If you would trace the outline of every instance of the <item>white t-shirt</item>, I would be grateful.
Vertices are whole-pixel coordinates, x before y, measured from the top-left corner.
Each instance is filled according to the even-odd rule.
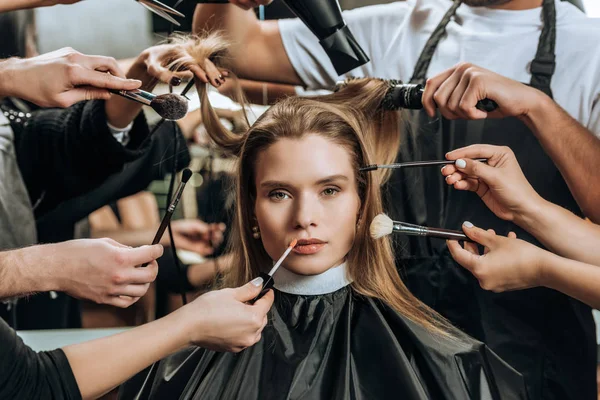
[[[456,16],[447,27],[447,35],[439,43],[426,76],[431,77],[461,62],[471,63],[524,83],[530,83],[531,76],[528,66],[535,56],[542,27],[541,8],[519,11],[472,7],[463,4],[458,8]],[[452,4],[450,0],[408,0],[388,4],[366,7],[344,12],[344,17],[357,41],[371,58],[371,62],[350,72],[347,76],[409,80],[425,43]],[[578,121],[600,137],[600,107],[597,103],[600,98],[600,19],[588,17],[570,3],[556,0],[556,70],[551,83],[554,99]],[[279,21],[283,44],[292,64],[305,85],[310,89],[332,88],[339,79],[329,59],[312,33],[297,19]]]

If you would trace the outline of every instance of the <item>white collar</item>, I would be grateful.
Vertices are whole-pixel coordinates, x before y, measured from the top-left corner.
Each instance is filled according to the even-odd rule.
[[[298,295],[320,295],[334,292],[352,283],[352,281],[347,275],[347,266],[345,262],[335,267],[331,268],[321,274],[315,275],[300,275],[290,271],[282,267],[274,274],[274,287],[281,292]]]

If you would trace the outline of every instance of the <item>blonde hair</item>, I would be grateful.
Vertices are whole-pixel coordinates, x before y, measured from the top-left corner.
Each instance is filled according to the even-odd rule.
[[[229,245],[233,262],[223,280],[224,285],[231,287],[240,286],[257,276],[265,265],[270,265],[272,261],[259,240],[254,239],[252,234],[254,202],[256,194],[253,175],[258,154],[282,138],[301,138],[308,134],[320,135],[346,148],[352,157],[352,166],[356,173],[356,183],[361,202],[360,222],[357,227],[355,243],[347,256],[348,272],[353,281],[352,288],[356,293],[383,301],[410,320],[422,326],[432,333],[451,338],[460,336],[455,329],[443,318],[415,297],[402,282],[396,267],[390,238],[372,239],[369,233],[369,225],[375,216],[383,212],[381,186],[389,176],[380,172],[359,172],[359,167],[375,162],[389,163],[395,160],[400,145],[399,132],[400,115],[398,111],[384,111],[380,106],[388,87],[385,81],[365,78],[350,81],[336,93],[311,98],[289,97],[278,102],[271,107],[243,134],[236,134],[222,127],[202,87],[198,87],[202,98],[201,113],[209,135],[218,146],[238,158],[235,179],[236,203],[232,239]],[[224,45],[212,41],[218,51],[223,51]],[[198,45],[206,46],[206,42],[200,41]]]

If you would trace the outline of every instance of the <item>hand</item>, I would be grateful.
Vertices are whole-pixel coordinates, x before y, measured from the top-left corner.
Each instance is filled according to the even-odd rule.
[[[448,185],[453,185],[455,189],[472,191],[476,193],[493,213],[500,218],[519,223],[522,218],[539,208],[544,201],[529,183],[522,172],[514,154],[510,148],[497,146],[478,144],[455,150],[446,154],[447,160],[457,160],[456,163],[444,166],[441,171],[445,177]],[[487,164],[472,160],[474,158],[488,158]]]
[[[201,39],[195,40],[190,38],[184,42],[180,43],[167,44],[154,46],[145,50],[139,57],[135,64],[139,65],[143,65],[149,75],[163,82],[178,86],[183,81],[192,79],[194,77],[205,83],[211,83],[213,86],[218,87],[225,83],[225,79],[230,73],[225,70],[219,70],[212,61],[207,58],[199,60],[195,59],[191,54],[198,54],[197,48],[202,46]]]
[[[26,59],[20,59],[14,58],[0,63],[0,74],[4,75],[0,81],[4,88],[0,88],[0,93],[25,99],[44,107],[67,107],[82,100],[107,99],[111,96],[108,89],[123,90],[130,90],[138,88],[142,82],[126,79],[114,59],[109,57],[83,55],[70,48],[65,48],[39,56]]]
[[[0,12],[4,12],[22,9],[27,9],[41,7],[53,6],[59,4],[73,4],[78,2],[82,0],[3,0],[0,3]]]
[[[147,292],[150,283],[154,281],[158,272],[158,266],[155,260],[161,256],[163,252],[162,246],[158,245],[133,248],[123,245],[111,239],[83,239],[69,241],[53,245],[54,249],[53,259],[57,259],[58,290],[63,291],[74,297],[93,301],[100,304],[107,304],[124,308],[128,307],[134,303]],[[146,267],[139,267],[145,263],[151,263]]]
[[[184,219],[182,220],[176,220],[172,221],[171,225],[174,237],[175,245],[179,248],[195,252],[201,255],[208,255],[213,253],[215,248],[223,242],[223,233],[225,229],[225,224],[208,224],[197,219]],[[160,243],[168,247],[170,241],[168,235],[164,235]]]
[[[468,63],[462,63],[441,73],[427,81],[422,100],[424,108],[430,117],[435,116],[435,111],[437,107],[446,119],[483,119],[488,117],[501,118],[513,116],[518,117],[523,117],[540,104],[540,97],[545,96],[543,92],[495,73]],[[480,110],[476,108],[477,102],[486,98],[494,101],[499,105],[498,109],[490,113]]]
[[[189,337],[190,343],[212,350],[221,351],[238,352],[257,343],[261,338],[261,333],[267,323],[267,314],[274,302],[274,295],[272,289],[253,305],[245,304],[255,298],[260,292],[262,288],[262,278],[258,278],[237,289],[224,289],[207,293],[201,296],[181,309],[183,323],[189,327]]]
[[[243,9],[247,10],[258,7],[261,5],[269,5],[274,0],[230,0],[230,3],[235,5]]]
[[[543,270],[543,250],[527,242],[516,238],[516,234],[512,232],[506,237],[496,235],[493,230],[485,230],[475,227],[469,222],[465,222],[462,228],[468,237],[485,247],[484,254],[480,256],[476,245],[472,243],[466,243],[463,249],[457,241],[447,241],[447,245],[454,260],[467,269],[476,277],[483,289],[498,292],[523,289],[540,286]]]

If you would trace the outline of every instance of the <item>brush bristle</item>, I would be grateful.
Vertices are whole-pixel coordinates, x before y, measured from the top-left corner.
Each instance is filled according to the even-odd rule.
[[[163,118],[169,120],[178,120],[182,118],[187,114],[188,108],[188,102],[185,97],[171,93],[158,95],[151,103],[151,107]]]
[[[393,230],[393,220],[385,214],[378,214],[373,220],[370,226],[370,234],[373,239],[378,239],[384,236],[391,234]]]
[[[293,247],[292,248],[296,246],[297,242],[297,239],[295,239],[290,243],[289,247]]]
[[[189,180],[192,175],[192,171],[189,169],[187,168],[183,170],[182,175],[182,182],[185,183]]]

